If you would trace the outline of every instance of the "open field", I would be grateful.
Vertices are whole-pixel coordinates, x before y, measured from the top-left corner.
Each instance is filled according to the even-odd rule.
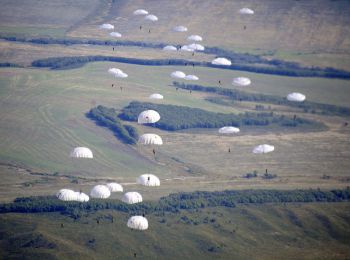
[[[349,129],[342,127],[345,118],[319,116],[301,113],[300,116],[323,122],[330,128],[326,131],[306,133],[280,129],[275,131],[271,130],[243,128],[241,134],[233,137],[219,136],[215,130],[191,130],[175,132],[168,132],[137,125],[133,123],[141,133],[152,132],[160,134],[166,144],[158,148],[155,160],[149,147],[132,147],[120,143],[108,129],[99,127],[85,117],[85,113],[98,104],[120,109],[133,100],[146,101],[151,93],[160,92],[165,96],[163,103],[196,107],[215,112],[242,112],[248,109],[243,105],[230,107],[209,103],[203,99],[207,94],[183,91],[168,86],[172,81],[168,74],[178,67],[155,67],[113,63],[95,62],[78,69],[58,71],[54,70],[4,68],[1,72],[2,97],[0,138],[3,148],[0,155],[2,163],[10,163],[39,172],[58,173],[69,177],[50,176],[48,177],[34,176],[34,183],[25,184],[28,180],[18,181],[14,180],[11,186],[6,187],[7,195],[1,198],[6,201],[14,198],[18,187],[24,187],[23,194],[53,194],[58,188],[68,185],[75,187],[83,185],[85,192],[97,182],[101,182],[105,178],[114,179],[127,185],[129,189],[135,189],[135,177],[143,173],[150,172],[157,174],[165,185],[155,190],[144,190],[147,198],[156,199],[171,192],[203,189],[207,190],[257,188],[340,187],[348,186],[349,152]],[[347,81],[339,80],[307,78],[303,79],[242,73],[253,79],[252,91],[273,91],[273,85],[277,90],[273,94],[280,94],[282,98],[287,93],[300,90],[296,85],[303,84],[303,93],[310,94],[310,100],[328,103],[346,105],[344,100],[348,98]],[[227,88],[231,78],[242,74],[237,72],[210,68],[192,68],[182,68],[187,73],[193,73],[199,76],[201,80],[209,85],[214,84],[218,74]],[[96,157],[92,160],[73,160],[68,157],[69,151],[77,145],[91,147]],[[276,146],[276,153],[259,156],[251,153],[252,147],[261,143],[270,143]],[[241,178],[245,173],[257,170],[261,175],[266,169],[278,175],[277,179],[270,180]],[[108,67],[119,67],[130,75],[126,80],[115,80],[107,73]],[[78,176],[82,177],[77,184],[71,181]],[[332,176],[327,180],[320,179],[324,174]],[[334,86],[338,86],[344,92],[334,91]],[[286,114],[296,112],[284,107]],[[117,84],[117,88],[111,88],[112,83]],[[118,86],[123,86],[123,91],[119,90]],[[226,152],[230,146],[232,153]],[[21,174],[17,172],[19,180]]]
[[[135,252],[138,257],[146,259],[191,259],[195,258],[218,259],[229,259],[233,258],[246,259],[293,259],[297,256],[306,259],[346,259],[350,254],[349,241],[350,237],[349,220],[350,212],[348,203],[309,203],[311,204],[261,205],[240,205],[235,208],[225,208],[221,207],[207,208],[194,211],[183,210],[177,213],[153,214],[147,215],[150,229],[144,232],[134,231],[127,228],[126,224],[129,214],[108,210],[86,214],[75,220],[57,213],[41,213],[31,214],[9,213],[0,215],[0,230],[3,235],[0,241],[0,248],[9,248],[10,244],[12,249],[5,251],[1,250],[0,257],[7,258],[25,255],[29,258],[41,258],[49,259],[57,257],[67,259],[115,259],[116,256],[124,258],[133,258]]]

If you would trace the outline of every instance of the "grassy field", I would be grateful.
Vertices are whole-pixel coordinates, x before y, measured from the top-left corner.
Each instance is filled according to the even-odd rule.
[[[151,214],[146,216],[149,222],[149,230],[144,232],[132,231],[125,226],[129,214],[112,211],[101,211],[85,215],[76,220],[56,213],[46,214],[41,213],[33,214],[0,214],[0,230],[3,235],[0,240],[1,258],[19,257],[25,255],[30,258],[98,259],[133,258],[135,252],[138,257],[146,259],[215,259],[226,259],[230,258],[249,259],[322,259],[345,259],[350,255],[349,241],[350,237],[349,228],[349,203],[309,203],[311,204],[262,205],[241,205],[232,209],[219,207],[203,209],[195,211],[184,211],[162,215]]]
[[[135,188],[135,177],[143,173],[150,172],[158,174],[164,185],[153,191],[145,191],[149,198],[156,199],[171,192],[196,190],[200,189],[211,190],[252,187],[256,188],[343,187],[348,185],[349,130],[340,126],[347,119],[304,114],[300,115],[324,122],[329,127],[328,131],[310,133],[271,129],[267,131],[262,128],[248,129],[243,128],[241,133],[235,137],[220,136],[213,130],[192,130],[176,132],[168,132],[137,125],[133,123],[141,133],[154,132],[161,135],[165,143],[162,147],[157,148],[157,157],[153,157],[151,148],[142,146],[132,147],[120,143],[109,130],[99,127],[85,117],[85,113],[91,108],[99,104],[120,109],[133,100],[146,101],[151,93],[158,92],[165,96],[163,103],[196,107],[215,112],[244,112],[247,108],[240,105],[232,107],[217,105],[204,100],[205,94],[182,91],[169,86],[173,80],[168,75],[178,67],[154,67],[125,64],[99,62],[90,64],[78,69],[61,71],[57,70],[21,69],[5,68],[1,69],[1,122],[0,135],[2,147],[0,154],[1,162],[13,164],[36,171],[53,173],[58,172],[62,175],[81,177],[78,184],[72,183],[72,178],[53,176],[48,177],[34,176],[35,182],[27,184],[15,178],[11,184],[6,187],[7,194],[2,200],[13,199],[19,187],[25,187],[25,194],[52,194],[61,186],[82,187],[87,193],[91,186],[105,178],[113,179],[126,184],[130,190]],[[294,87],[302,82],[305,87],[302,91],[307,94],[310,100],[344,105],[344,100],[347,96],[346,81],[308,78],[303,79],[249,74],[243,73],[253,79],[252,91],[270,91],[283,96],[288,92],[300,90]],[[217,69],[184,67],[184,72],[198,75],[202,84],[215,84],[216,78],[221,78],[227,88],[232,78],[243,74],[237,72]],[[71,160],[68,155],[71,149],[76,146],[86,146],[92,149],[96,157],[92,160]],[[241,176],[256,169],[261,175],[267,168],[279,177],[273,180],[245,179]],[[276,146],[276,152],[260,156],[251,154],[252,147],[261,143],[270,143]],[[114,80],[106,71],[111,67],[118,67],[130,75],[126,80]],[[8,168],[3,175],[8,171],[14,171],[20,180],[21,172]],[[337,83],[344,92],[340,93],[333,88]],[[333,177],[327,181],[320,178],[325,174]],[[116,84],[117,88],[111,88],[112,83]],[[123,86],[122,92],[118,86]],[[227,153],[229,147],[232,152]]]

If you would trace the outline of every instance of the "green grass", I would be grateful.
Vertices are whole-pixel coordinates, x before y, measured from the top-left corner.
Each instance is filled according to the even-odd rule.
[[[349,203],[309,203],[311,204],[262,205],[242,205],[232,209],[218,207],[193,211],[182,211],[176,214],[170,213],[163,215],[147,215],[149,223],[149,230],[141,232],[131,230],[126,227],[128,214],[111,211],[101,211],[85,215],[76,220],[57,214],[0,214],[0,230],[3,235],[0,241],[1,257],[6,258],[25,255],[32,258],[47,258],[52,257],[81,259],[100,258],[106,259],[125,258],[132,258],[136,252],[137,257],[148,259],[180,259],[214,258],[219,259],[235,258],[246,259],[294,259],[298,255],[305,259],[325,258],[346,259],[350,253],[349,241],[350,237],[349,228]],[[101,224],[95,223],[98,218]],[[113,215],[114,223],[110,222]]]
[[[162,136],[165,145],[156,148],[158,154],[154,160],[151,147],[144,146],[131,147],[120,143],[110,131],[95,125],[92,121],[85,117],[85,113],[99,104],[120,109],[133,100],[149,102],[148,95],[158,92],[166,97],[160,103],[202,108],[209,111],[226,113],[246,111],[247,107],[239,105],[232,107],[218,105],[205,101],[206,94],[177,90],[167,85],[173,83],[169,73],[177,69],[198,75],[202,84],[214,85],[220,77],[225,87],[232,87],[231,82],[232,78],[243,74],[236,72],[209,68],[167,67],[138,66],[126,64],[96,62],[74,70],[54,70],[5,68],[1,68],[0,93],[2,97],[0,139],[3,148],[0,152],[0,162],[16,164],[39,171],[58,172],[72,176],[84,176],[90,179],[79,181],[87,190],[94,184],[90,178],[111,178],[128,184],[130,189],[134,188],[135,177],[146,172],[152,172],[161,178],[163,185],[154,192],[145,190],[149,198],[156,199],[171,192],[201,189],[210,190],[251,187],[283,188],[304,187],[343,187],[349,184],[342,180],[347,176],[350,165],[347,159],[350,155],[348,149],[349,144],[348,131],[338,133],[336,124],[341,124],[343,119],[320,117],[304,114],[300,115],[324,122],[334,130],[325,132],[305,133],[286,132],[282,129],[241,129],[241,133],[235,136],[219,136],[215,130],[167,132],[131,123],[142,133],[154,132]],[[310,91],[303,91],[311,101],[317,95],[320,102],[342,104],[341,100],[347,96],[346,81],[325,79],[298,79],[286,77],[268,76],[243,73],[253,79],[253,85],[246,88],[277,95],[297,91],[296,84],[302,82]],[[51,177],[46,186],[41,182],[33,185],[48,194],[63,186],[71,185],[70,180]],[[72,160],[69,156],[70,150],[76,146],[86,146],[92,149],[95,158],[91,160]],[[248,180],[240,177],[254,170],[264,173],[266,167],[279,178],[267,181],[260,179]],[[254,146],[263,143],[274,144],[277,152],[263,156],[257,156],[250,153]],[[114,80],[106,71],[111,67],[117,67],[129,74],[129,78]],[[16,196],[17,186],[15,182],[7,187],[8,199]],[[36,189],[27,188],[25,194],[44,194]],[[320,178],[323,174],[332,175],[331,180],[324,180]],[[338,84],[344,92],[340,94],[333,87]],[[178,176],[188,179],[172,180]],[[280,113],[296,113],[288,110]],[[227,154],[229,146],[232,152]],[[113,82],[117,87],[111,88]],[[119,86],[124,86],[121,92]]]

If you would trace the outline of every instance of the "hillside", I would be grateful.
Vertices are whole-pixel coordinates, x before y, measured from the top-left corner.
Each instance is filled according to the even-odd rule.
[[[182,210],[178,213],[152,214],[146,216],[149,221],[150,229],[144,232],[132,231],[125,226],[129,214],[109,210],[105,210],[81,216],[78,220],[55,213],[46,213],[26,214],[16,213],[0,214],[0,231],[3,235],[0,240],[0,257],[6,259],[23,255],[29,258],[62,259],[98,259],[133,258],[135,253],[137,258],[150,259],[227,259],[231,258],[248,259],[295,259],[296,255],[300,259],[346,259],[349,255],[350,225],[349,220],[350,212],[348,203],[310,203],[312,204],[260,205],[241,205],[235,208],[228,208],[218,207],[195,210]],[[2,250],[11,246],[11,250]]]

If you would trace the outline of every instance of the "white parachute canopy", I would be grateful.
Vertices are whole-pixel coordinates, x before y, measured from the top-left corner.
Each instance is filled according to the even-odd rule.
[[[141,112],[138,117],[138,123],[140,124],[144,124],[155,123],[160,120],[160,116],[158,112],[154,110],[146,110],[142,112]]]
[[[228,134],[239,133],[240,131],[240,129],[235,127],[230,126],[226,126],[221,128],[218,130],[219,133],[224,134]]]
[[[143,19],[148,20],[153,22],[158,21],[158,17],[152,14],[145,16],[145,18]]]
[[[173,72],[169,75],[173,78],[177,78],[181,79],[186,77],[186,74],[184,72],[180,71],[175,71]]]
[[[89,200],[89,196],[87,194],[80,192],[75,192],[77,197],[77,201],[80,202],[88,202]]]
[[[136,192],[128,192],[124,194],[122,198],[122,201],[128,204],[133,204],[142,202],[142,197],[140,193]]]
[[[219,65],[230,66],[232,64],[231,61],[225,58],[217,58],[211,61],[213,62],[210,62],[214,65]]]
[[[251,9],[247,8],[243,8],[239,10],[239,13],[242,14],[254,14],[254,11]]]
[[[164,49],[162,50],[167,51],[177,51],[177,48],[176,47],[171,45],[168,45],[162,48]]]
[[[108,71],[108,72],[116,77],[121,78],[125,78],[129,76],[121,70],[116,68],[110,68]]]
[[[180,25],[179,26],[175,26],[173,29],[173,31],[178,32],[184,32],[188,31],[188,28],[184,26]]]
[[[147,230],[148,228],[148,221],[145,217],[141,216],[133,216],[128,219],[127,226],[132,229],[141,230]]]
[[[193,75],[187,75],[183,78],[186,80],[193,80],[196,81],[200,79],[196,76],[194,75]]]
[[[243,86],[247,86],[251,84],[251,80],[249,78],[243,77],[236,77],[238,78],[234,78],[232,84],[234,85]]]
[[[204,51],[205,49],[205,47],[204,46],[200,44],[193,43],[189,45],[187,45],[188,47],[189,48],[196,51]]]
[[[110,192],[123,192],[123,188],[122,185],[121,185],[117,183],[113,182],[111,183],[107,183],[106,185]]]
[[[201,36],[197,35],[191,35],[186,39],[189,41],[202,41],[203,39]]]
[[[147,15],[148,13],[149,12],[143,9],[138,9],[134,11],[133,14],[136,15]]]
[[[268,153],[274,151],[274,146],[266,144],[262,144],[257,146],[253,149],[253,153],[258,154],[263,154]]]
[[[75,158],[93,158],[93,154],[91,150],[89,148],[85,147],[77,147],[73,149],[70,154],[70,157]]]
[[[299,102],[303,102],[306,98],[306,96],[300,93],[291,93],[287,95],[287,99],[290,101]]]
[[[123,36],[118,32],[111,32],[110,35],[112,37],[114,37],[119,38]]]
[[[90,193],[90,196],[94,198],[100,198],[104,199],[110,197],[111,194],[109,188],[105,185],[97,185],[95,186],[94,186]]]
[[[67,189],[61,189],[56,195],[56,196],[59,200],[66,201],[76,201],[77,199],[77,195],[73,190]]]
[[[163,95],[159,94],[160,93],[155,93],[153,94],[152,94],[148,97],[151,99],[163,99],[164,98]]]
[[[160,181],[158,177],[152,174],[144,174],[140,176],[139,176],[137,180],[137,183],[142,185],[145,186],[160,186]]]
[[[159,135],[155,134],[144,134],[140,136],[138,142],[145,145],[162,145],[163,143],[162,139]]]
[[[114,28],[115,27],[111,24],[106,23],[106,24],[99,25],[101,26],[98,28],[108,30],[113,30]]]
[[[183,45],[180,50],[183,51],[192,52],[196,51],[188,45]]]

